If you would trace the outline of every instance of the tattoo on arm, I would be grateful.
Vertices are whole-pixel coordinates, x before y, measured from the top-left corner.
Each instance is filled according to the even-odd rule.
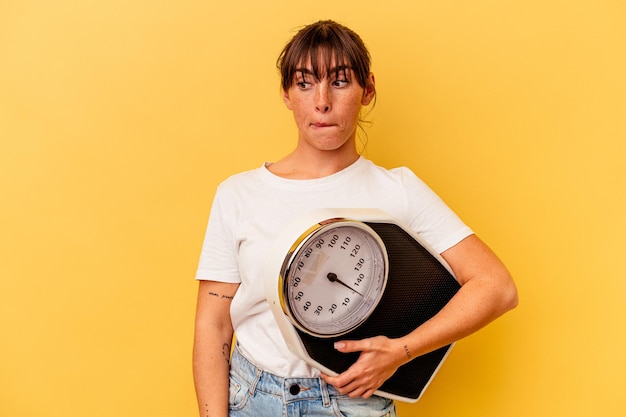
[[[405,353],[408,359],[411,359],[411,355],[410,351],[408,347],[408,345],[404,345],[404,347]]]
[[[224,343],[222,347],[222,353],[227,363],[230,365],[230,353],[231,347],[230,349],[230,344],[226,343]]]
[[[223,299],[232,300],[233,298],[233,296],[230,296],[225,294],[221,295],[217,293],[213,292],[209,292],[209,295],[214,297]]]

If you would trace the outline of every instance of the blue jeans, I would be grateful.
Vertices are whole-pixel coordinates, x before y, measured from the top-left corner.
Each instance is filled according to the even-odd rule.
[[[321,417],[396,417],[395,405],[393,401],[379,396],[373,396],[367,399],[359,398],[351,398],[341,394],[333,387],[327,384],[320,378],[283,378],[264,371],[258,368],[242,355],[237,347],[233,353],[231,363],[229,401],[229,417],[298,417],[302,416]]]

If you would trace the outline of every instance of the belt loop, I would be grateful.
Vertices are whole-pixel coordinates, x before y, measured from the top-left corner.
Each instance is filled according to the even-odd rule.
[[[263,372],[261,369],[254,367],[255,371],[255,378],[250,385],[249,390],[249,394],[252,398],[253,397],[255,393],[256,387],[261,378]]]
[[[320,389],[324,407],[329,407],[330,405],[330,397],[329,393],[328,386],[325,381],[321,378],[319,378],[320,384]]]

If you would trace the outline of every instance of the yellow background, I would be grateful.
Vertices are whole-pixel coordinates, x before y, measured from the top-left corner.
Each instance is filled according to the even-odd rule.
[[[398,406],[402,416],[438,416],[623,416],[626,411],[625,253],[626,249],[626,7],[621,0],[433,1],[333,1],[301,2],[132,0],[86,1],[3,0],[0,11],[0,415],[13,417],[196,416],[190,362],[196,284],[193,278],[214,188],[228,175],[279,158],[294,146],[295,134],[291,116],[280,100],[274,59],[295,28],[320,18],[333,18],[359,31],[372,52],[379,93],[365,153],[383,166],[408,165],[432,186],[499,254],[517,278],[521,306],[484,330],[458,343],[420,403]]]

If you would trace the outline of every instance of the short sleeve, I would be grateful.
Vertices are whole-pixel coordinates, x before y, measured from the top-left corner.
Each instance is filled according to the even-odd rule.
[[[236,283],[240,283],[240,278],[237,255],[237,245],[235,239],[234,228],[235,220],[233,217],[235,212],[231,208],[229,202],[228,193],[220,186],[217,190],[212,206],[203,243],[196,275],[196,280],[211,280],[223,282]]]
[[[474,232],[462,221],[456,213],[452,211],[440,197],[408,168],[399,168],[403,183],[405,187],[409,217],[409,226],[428,242],[438,253],[442,253]]]

